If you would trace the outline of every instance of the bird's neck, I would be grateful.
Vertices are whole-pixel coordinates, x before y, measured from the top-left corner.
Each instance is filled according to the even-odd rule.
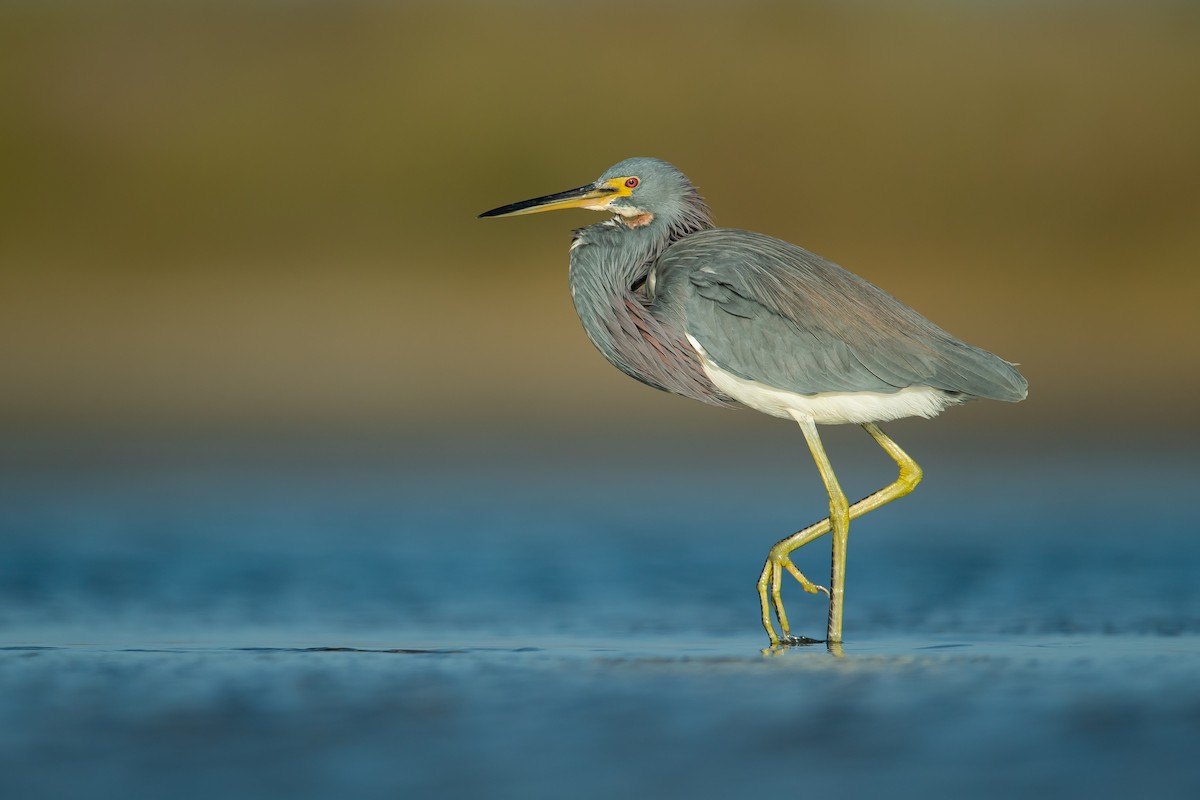
[[[577,230],[571,245],[570,272],[569,276],[573,296],[577,298],[611,298],[632,295],[658,257],[672,243],[664,231],[651,226],[627,227],[621,219],[615,218],[606,222]]]
[[[714,227],[707,208],[697,194],[689,197],[679,212],[664,216],[646,213],[630,218],[615,217],[605,222],[577,230],[571,245],[571,284],[574,295],[577,283],[587,283],[589,288],[611,297],[637,294],[637,289],[663,251],[673,243],[694,233]]]
[[[647,275],[663,251],[675,241],[712,225],[706,214],[697,227],[695,223],[671,225],[659,220],[632,227],[617,219],[578,230],[571,246],[569,284],[576,311],[589,338],[610,363],[637,380],[660,389],[722,406],[727,402],[704,377],[694,352],[688,345],[682,331],[655,313],[648,300],[645,286]]]

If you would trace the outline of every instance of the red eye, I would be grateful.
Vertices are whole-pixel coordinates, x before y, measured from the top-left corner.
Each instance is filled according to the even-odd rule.
[[[637,177],[629,177],[625,182],[625,186],[631,189],[635,188],[639,185],[640,181]]]

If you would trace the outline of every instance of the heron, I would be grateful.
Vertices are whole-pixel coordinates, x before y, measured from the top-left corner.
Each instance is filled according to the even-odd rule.
[[[961,341],[871,283],[806,249],[760,233],[716,227],[698,190],[679,169],[660,159],[641,157],[620,161],[591,184],[487,210],[479,217],[503,217],[574,208],[610,213],[605,221],[575,230],[569,249],[569,286],[574,306],[591,343],[618,370],[651,387],[716,406],[748,408],[799,424],[829,497],[829,516],[773,544],[757,583],[763,625],[772,648],[816,641],[792,635],[781,595],[785,572],[795,578],[806,593],[828,595],[827,643],[842,643],[847,542],[850,521],[910,493],[924,476],[919,465],[879,428],[879,423],[910,417],[932,418],[948,407],[979,398],[1015,402],[1027,397],[1027,383],[1013,363]],[[899,467],[897,480],[851,505],[840,486],[816,426],[858,423]],[[813,583],[794,564],[790,555],[800,547],[832,531],[831,575],[828,588]]]

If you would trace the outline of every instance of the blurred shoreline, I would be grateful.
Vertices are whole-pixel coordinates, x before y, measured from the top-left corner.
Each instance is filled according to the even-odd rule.
[[[1032,389],[1026,404],[953,412],[911,438],[995,436],[1047,447],[1122,439],[1183,447],[1196,440],[1200,337],[1187,334],[1200,288],[1200,50],[1198,6],[1188,3],[831,3],[641,4],[637,37],[622,17],[582,3],[182,3],[6,4],[0,16],[0,360],[0,437],[12,448],[119,449],[129,441],[275,440],[425,436],[469,443],[490,435],[629,431],[636,437],[776,436],[747,422],[660,398],[611,371],[583,337],[564,286],[569,229],[600,220],[584,212],[508,221],[477,221],[480,209],[582,183],[625,155],[654,154],[676,162],[701,188],[721,225],[757,229],[806,246],[875,282],[961,338],[1021,364]]]

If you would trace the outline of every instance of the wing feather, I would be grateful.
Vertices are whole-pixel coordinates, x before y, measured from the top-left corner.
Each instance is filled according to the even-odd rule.
[[[713,229],[688,236],[669,247],[656,264],[654,307],[658,312],[673,316],[721,367],[744,378],[805,395],[827,392],[892,392],[912,386],[924,386],[973,397],[1013,400],[1024,398],[1027,384],[1011,364],[988,352],[962,342],[877,287],[813,253],[772,237],[733,229]]]

